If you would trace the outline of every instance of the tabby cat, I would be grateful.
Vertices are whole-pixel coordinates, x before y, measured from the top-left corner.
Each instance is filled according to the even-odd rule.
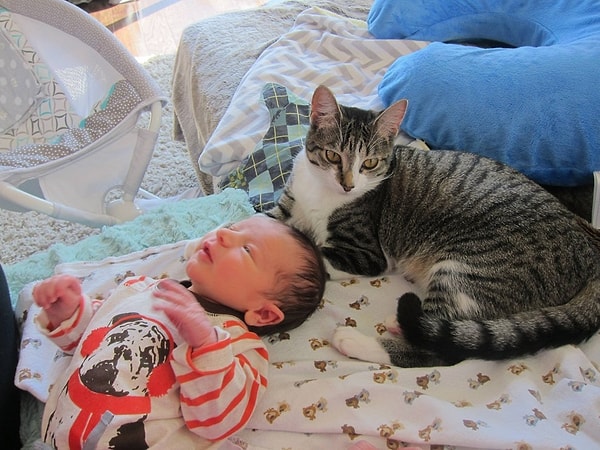
[[[339,105],[330,90],[320,85],[313,94],[309,128],[304,149],[297,155],[289,181],[277,205],[268,214],[312,234],[322,249],[332,279],[355,274],[374,276],[397,270],[414,283],[414,291],[399,297],[396,317],[400,334],[391,338],[370,338],[349,327],[339,327],[334,334],[333,345],[348,356],[406,367],[454,364],[468,358],[499,359],[510,358],[588,339],[600,328],[600,232],[571,212],[539,186],[508,166],[473,154],[453,151],[427,151],[394,144],[408,102],[399,101],[380,113]]]

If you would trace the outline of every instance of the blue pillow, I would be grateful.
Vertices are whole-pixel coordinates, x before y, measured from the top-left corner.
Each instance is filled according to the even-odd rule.
[[[563,186],[592,184],[592,171],[600,169],[600,0],[559,0],[539,2],[516,0],[375,0],[368,18],[369,31],[376,37],[435,41],[426,48],[396,60],[385,74],[378,90],[385,106],[405,97],[410,103],[401,128],[408,134],[425,141],[433,148],[464,150],[484,155],[511,165],[539,183]],[[504,42],[516,48],[481,48],[450,43],[480,39]]]

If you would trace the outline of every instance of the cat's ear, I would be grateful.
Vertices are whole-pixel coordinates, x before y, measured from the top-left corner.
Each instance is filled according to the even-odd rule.
[[[399,128],[405,115],[408,103],[409,102],[405,99],[398,101],[391,105],[382,112],[380,114],[375,121],[377,133],[381,136],[392,139],[395,138],[399,131]]]
[[[327,87],[322,85],[318,86],[313,94],[311,105],[310,121],[311,125],[319,127],[330,127],[338,125],[340,116],[340,109],[334,95]]]

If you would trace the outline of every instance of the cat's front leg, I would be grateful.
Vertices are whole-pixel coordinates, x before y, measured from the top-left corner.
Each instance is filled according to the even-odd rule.
[[[332,340],[332,345],[342,354],[351,358],[359,359],[365,361],[375,362],[385,364],[391,364],[390,357],[384,348],[375,337],[365,335],[352,327],[340,326],[334,332]]]

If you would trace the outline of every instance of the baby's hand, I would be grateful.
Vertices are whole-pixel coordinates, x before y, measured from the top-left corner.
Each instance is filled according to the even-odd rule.
[[[52,330],[65,320],[69,319],[76,311],[80,303],[82,294],[81,283],[76,277],[66,274],[51,277],[35,285],[32,292],[35,303],[45,311],[49,321],[48,329]]]
[[[163,311],[177,328],[179,332],[185,340],[191,347],[196,348],[211,344],[217,342],[217,336],[216,331],[207,316],[205,311],[191,292],[179,283],[173,280],[162,280],[154,291],[154,295],[158,300],[154,302],[154,308]]]

